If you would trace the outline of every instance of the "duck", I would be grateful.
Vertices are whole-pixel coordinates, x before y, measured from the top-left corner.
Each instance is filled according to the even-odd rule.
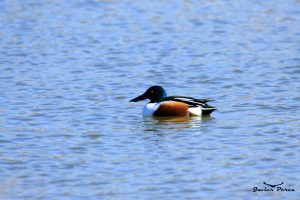
[[[151,100],[143,108],[143,116],[153,116],[166,117],[199,116],[209,116],[212,112],[216,110],[216,107],[211,106],[206,103],[210,102],[213,99],[198,99],[190,97],[182,96],[168,96],[164,88],[158,85],[154,85],[149,88],[141,95],[137,97],[130,100],[130,102],[136,102],[148,99]]]

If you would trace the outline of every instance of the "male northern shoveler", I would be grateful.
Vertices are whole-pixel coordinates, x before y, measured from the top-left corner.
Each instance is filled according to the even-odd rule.
[[[206,103],[212,100],[208,99],[197,99],[189,97],[181,96],[168,96],[162,86],[152,86],[143,94],[129,101],[131,102],[135,102],[147,99],[151,101],[143,107],[143,115],[164,116],[191,116],[210,115],[216,108],[211,106]]]

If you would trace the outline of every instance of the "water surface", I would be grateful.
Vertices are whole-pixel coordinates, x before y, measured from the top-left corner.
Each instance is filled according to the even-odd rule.
[[[300,125],[299,113],[300,107],[300,2],[296,0],[280,1],[174,1],[98,1],[94,0],[68,1],[37,1],[5,0],[0,2],[0,90],[0,178],[1,182],[0,197],[4,199],[228,199],[298,199],[300,195],[299,139]],[[170,95],[183,95],[201,98],[214,98],[212,105],[219,109],[209,118],[194,118],[178,121],[153,118],[143,118],[140,113],[145,102],[133,103],[128,101],[145,91],[150,85],[163,85]],[[253,187],[264,187],[263,181],[273,184],[284,182],[284,187],[297,189],[295,192],[252,192]]]

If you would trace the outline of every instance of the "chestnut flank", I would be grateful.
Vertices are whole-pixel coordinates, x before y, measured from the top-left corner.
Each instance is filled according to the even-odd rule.
[[[187,104],[180,102],[174,102],[170,101],[172,102],[166,102],[162,103],[154,113],[154,116],[188,116],[189,112],[188,111],[189,108]]]

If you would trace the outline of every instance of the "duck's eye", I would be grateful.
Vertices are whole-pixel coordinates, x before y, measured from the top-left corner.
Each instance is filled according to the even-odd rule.
[[[152,93],[155,91],[151,90],[151,94]]]

